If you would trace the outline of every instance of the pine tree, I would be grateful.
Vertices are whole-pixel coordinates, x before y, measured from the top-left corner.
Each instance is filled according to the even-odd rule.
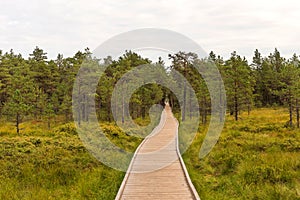
[[[281,71],[280,76],[280,83],[283,89],[279,93],[284,103],[288,106],[289,114],[289,120],[288,125],[291,127],[295,126],[294,125],[293,120],[294,110],[296,111],[296,115],[297,127],[299,127],[299,109],[300,89],[300,72],[299,68],[296,63],[295,65],[295,60],[291,60],[291,62],[284,67]]]
[[[12,73],[11,83],[8,88],[8,92],[9,96],[7,101],[4,106],[4,112],[8,117],[10,119],[14,119],[16,126],[16,131],[19,135],[20,131],[20,124],[25,116],[31,113],[32,108],[32,102],[34,98],[33,93],[34,84],[30,76],[29,67],[20,55],[11,55],[11,57],[14,61],[14,65],[11,66],[13,74]]]
[[[238,120],[240,118],[238,116],[240,111],[246,108],[249,108],[249,106],[252,102],[253,96],[253,90],[254,82],[251,75],[251,71],[249,67],[245,58],[241,58],[236,52],[233,52],[230,59],[226,61],[225,68],[225,84],[228,103],[228,106],[231,114],[234,115],[235,120]]]
[[[10,57],[13,56],[13,52],[11,50],[12,55],[10,54],[8,54],[2,55],[2,51],[0,51],[0,118],[1,116],[3,107],[8,98],[8,85],[9,85],[11,81],[10,66],[10,61],[11,61]]]
[[[197,56],[196,54],[191,52],[188,53],[182,52],[181,51],[173,55],[169,54],[169,59],[173,60],[172,61],[171,69],[174,69],[183,74],[184,77],[188,79],[188,72],[191,67],[193,63],[197,58]],[[183,96],[182,117],[182,121],[185,121],[186,116],[187,98],[187,84],[185,80],[183,88]]]

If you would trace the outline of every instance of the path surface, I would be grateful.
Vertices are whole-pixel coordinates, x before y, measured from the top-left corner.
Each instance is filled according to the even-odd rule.
[[[118,193],[116,199],[128,200],[165,199],[179,199],[183,200],[194,199],[200,199],[190,180],[180,154],[177,145],[177,138],[178,124],[171,111],[170,107],[167,105],[162,114],[160,124],[156,127],[151,135],[144,140],[137,150],[128,169]]]

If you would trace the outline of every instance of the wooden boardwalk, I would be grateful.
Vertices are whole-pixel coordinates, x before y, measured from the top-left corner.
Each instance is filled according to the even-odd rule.
[[[178,121],[174,118],[169,106],[167,105],[162,114],[160,123],[154,130],[142,143],[137,149],[133,158],[117,195],[115,199],[130,200],[159,199],[179,199],[183,200],[194,199],[200,199],[190,179],[178,149],[177,135],[178,129]]]

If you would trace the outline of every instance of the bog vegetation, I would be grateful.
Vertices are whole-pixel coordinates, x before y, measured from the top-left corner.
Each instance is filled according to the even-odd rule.
[[[179,71],[189,82],[195,91],[200,108],[201,121],[198,134],[191,146],[183,156],[197,190],[204,199],[300,199],[300,165],[299,161],[300,139],[299,121],[300,95],[300,67],[299,58],[296,54],[291,58],[283,58],[277,49],[265,58],[256,49],[251,63],[234,51],[227,60],[211,52],[207,58],[199,58],[193,52],[179,52],[168,57],[173,63],[167,68],[161,58],[155,63],[131,51],[127,51],[115,61],[109,56],[98,61],[88,49],[78,52],[72,57],[65,58],[60,53],[55,60],[48,60],[46,52],[37,46],[27,59],[13,51],[0,53],[0,199],[113,199],[121,183],[124,173],[108,168],[100,163],[88,153],[78,136],[73,121],[74,117],[77,121],[89,121],[90,98],[94,98],[99,122],[108,138],[117,145],[129,151],[134,151],[142,139],[123,133],[114,122],[111,108],[125,105],[119,104],[112,106],[111,98],[115,85],[125,73],[140,65],[147,64],[169,73],[173,70]],[[209,156],[202,160],[198,158],[199,149],[203,140],[210,115],[210,96],[204,80],[192,66],[196,63],[204,63],[215,64],[221,73],[226,88],[227,106],[227,114],[224,128],[221,138]],[[181,103],[169,89],[157,84],[148,84],[135,91],[130,100],[130,115],[138,124],[145,125],[149,123],[148,111],[153,104],[164,104],[165,99],[169,100],[175,114],[181,120],[188,120],[192,115],[190,93],[182,85],[183,98]],[[95,64],[107,66],[105,75],[101,77],[95,94],[89,94],[73,103],[78,112],[72,114],[72,91],[78,89],[85,90],[86,85],[82,85],[78,88],[73,88],[75,78],[82,63],[86,60]],[[126,121],[127,117],[122,115],[120,120]],[[179,103],[185,105],[183,109],[179,108]]]

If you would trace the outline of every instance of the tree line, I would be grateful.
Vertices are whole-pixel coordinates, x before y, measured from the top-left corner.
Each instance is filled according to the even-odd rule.
[[[226,89],[229,112],[234,115],[236,120],[238,120],[238,115],[240,111],[246,110],[250,113],[252,106],[261,107],[284,106],[288,108],[290,117],[287,125],[291,127],[294,126],[294,116],[296,116],[296,125],[299,129],[299,115],[300,83],[300,72],[299,57],[295,53],[291,59],[283,58],[278,50],[276,49],[266,57],[263,57],[260,52],[256,49],[251,64],[243,57],[242,57],[235,52],[232,53],[230,58],[224,61],[220,56],[216,56],[212,51],[209,56],[218,67],[222,74]]]
[[[202,123],[206,123],[210,112],[211,101],[208,89],[202,76],[192,67],[199,62],[216,65],[220,72],[226,89],[227,105],[228,112],[238,121],[240,112],[246,111],[250,114],[252,107],[286,106],[290,117],[286,125],[299,127],[300,75],[299,57],[295,54],[289,59],[283,58],[277,49],[268,56],[263,57],[257,49],[254,53],[253,59],[250,64],[246,59],[235,52],[226,60],[212,51],[206,59],[200,59],[194,52],[180,52],[168,56],[172,63],[170,67],[166,67],[162,59],[155,63],[131,51],[127,51],[115,61],[109,56],[100,60],[94,57],[88,48],[83,51],[79,51],[72,57],[64,58],[62,54],[58,54],[57,59],[49,60],[46,52],[37,46],[27,59],[11,51],[4,53],[0,50],[0,118],[16,122],[16,132],[20,132],[19,124],[26,119],[46,120],[50,129],[52,120],[58,116],[63,116],[66,122],[73,119],[72,110],[72,95],[74,82],[79,69],[85,60],[89,60],[96,65],[103,65],[107,67],[103,75],[100,79],[95,93],[82,99],[73,105],[80,107],[79,112],[74,116],[83,121],[88,121],[88,114],[89,106],[86,102],[88,98],[94,98],[97,111],[98,119],[104,121],[113,121],[112,109],[114,109],[111,98],[115,85],[123,75],[140,65],[146,64],[155,66],[159,65],[164,67],[155,69],[160,70],[167,75],[175,70],[182,74],[193,88],[197,96]],[[181,115],[182,121],[193,115],[191,105],[190,91],[184,86],[182,90],[183,102],[179,101],[169,89],[157,84],[147,84],[134,92],[130,99],[129,112],[133,118],[146,117],[150,107],[154,104],[164,104],[165,99],[168,99],[176,113],[180,110],[179,103],[183,105]],[[119,106],[126,108],[121,104],[115,105],[116,110]],[[125,116],[120,119],[124,122]]]

